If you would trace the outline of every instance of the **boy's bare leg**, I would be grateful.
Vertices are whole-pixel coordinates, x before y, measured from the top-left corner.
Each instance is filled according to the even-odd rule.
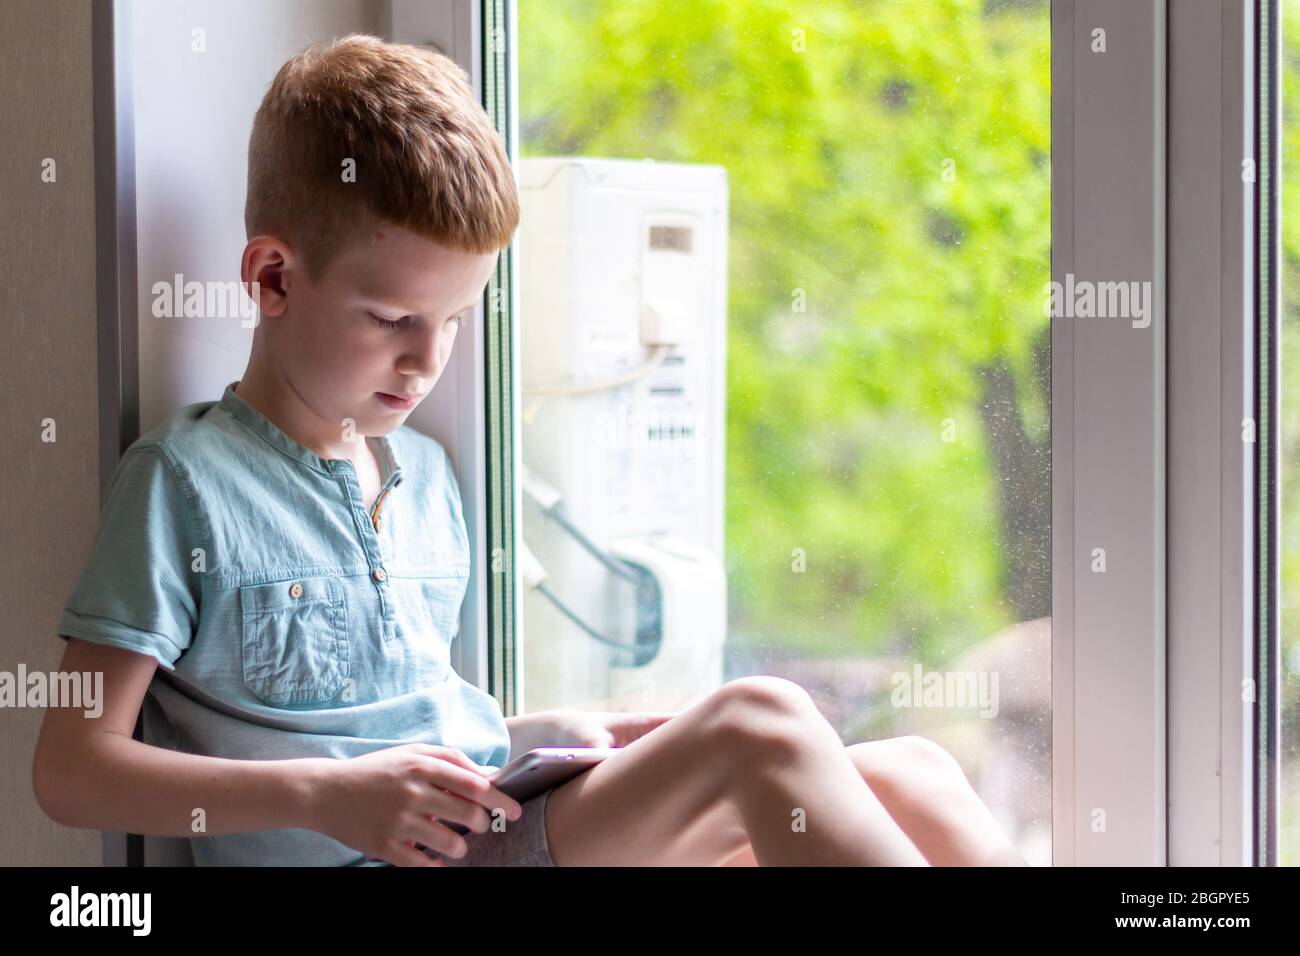
[[[545,823],[552,856],[558,865],[719,865],[750,846],[762,865],[926,865],[925,859],[869,789],[841,740],[801,687],[785,679],[759,676],[737,679],[632,743],[616,755],[553,791],[547,802]]]
[[[975,866],[1028,865],[969,782],[956,759],[939,745],[921,736],[906,736],[852,745],[846,749],[868,785],[932,866]]]
[[[938,745],[920,736],[906,736],[855,744],[845,748],[863,778],[899,826],[933,866],[1007,865],[1022,866],[1027,864],[970,785],[956,760]],[[754,866],[758,864],[751,847],[746,847],[726,862],[725,866]]]
[[[759,865],[753,851],[752,846],[747,846],[741,851],[721,865],[727,867],[755,867]]]

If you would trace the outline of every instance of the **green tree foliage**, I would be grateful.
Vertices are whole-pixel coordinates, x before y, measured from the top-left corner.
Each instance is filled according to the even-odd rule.
[[[1279,398],[1280,468],[1280,574],[1279,603],[1282,649],[1282,755],[1284,801],[1282,847],[1284,864],[1293,865],[1300,861],[1300,755],[1300,0],[1283,0],[1282,9],[1280,84],[1282,167],[1280,181],[1281,296],[1280,317],[1282,325],[1279,352],[1281,394]]]
[[[1019,618],[1050,613],[1048,434],[1044,286],[1050,277],[1050,29],[1046,1],[906,0],[811,2],[804,0],[525,0],[519,4],[521,153],[645,159],[725,166],[730,194],[726,539],[733,641],[772,654],[901,652],[939,661]],[[805,555],[806,572],[793,571],[798,549]]]

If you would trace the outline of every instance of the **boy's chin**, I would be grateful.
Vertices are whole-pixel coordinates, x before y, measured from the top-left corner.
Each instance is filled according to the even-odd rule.
[[[410,412],[394,412],[383,420],[369,423],[363,428],[358,426],[357,433],[363,433],[368,438],[375,438],[387,435],[401,427],[409,416]]]

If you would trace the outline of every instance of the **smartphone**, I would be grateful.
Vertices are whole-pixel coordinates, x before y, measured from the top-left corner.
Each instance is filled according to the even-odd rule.
[[[595,766],[623,748],[537,748],[520,756],[487,778],[497,789],[521,803],[562,784]],[[438,822],[462,835],[470,832],[469,828],[459,823],[438,818]],[[418,843],[416,849],[427,849]]]

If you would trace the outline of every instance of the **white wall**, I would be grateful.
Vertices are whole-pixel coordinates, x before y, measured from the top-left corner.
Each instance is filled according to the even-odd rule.
[[[280,65],[306,45],[356,31],[378,33],[383,5],[375,0],[136,0],[135,38],[137,222],[141,433],[150,429],[186,403],[219,399],[226,384],[243,375],[254,330],[242,328],[238,319],[155,318],[151,311],[153,284],[181,272],[186,280],[238,282],[245,235],[243,219],[248,142],[253,116]],[[203,30],[207,52],[193,51],[195,30]]]

